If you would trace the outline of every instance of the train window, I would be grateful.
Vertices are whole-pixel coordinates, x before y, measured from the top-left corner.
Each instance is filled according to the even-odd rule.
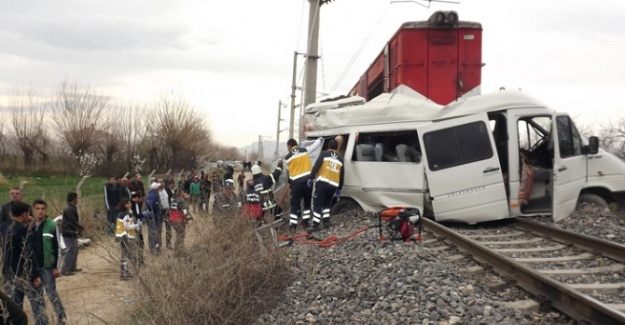
[[[424,142],[430,170],[435,171],[470,163],[481,160],[487,159],[493,157],[493,152],[489,136],[489,127],[483,122],[474,122],[445,129],[429,132],[424,135]]]
[[[352,155],[352,161],[390,162],[402,162],[417,163],[421,161],[421,151],[416,130],[402,130],[398,131],[370,132],[363,133],[359,133]]]

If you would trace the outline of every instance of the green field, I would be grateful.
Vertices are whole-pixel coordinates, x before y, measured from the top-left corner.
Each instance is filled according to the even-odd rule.
[[[19,185],[22,180],[27,182],[24,187],[23,196],[23,201],[30,204],[36,199],[43,199],[48,203],[50,216],[55,216],[60,214],[66,203],[66,196],[68,192],[75,192],[77,185],[82,178],[78,176],[54,176],[50,177],[17,177],[9,179],[0,179],[0,205],[9,201],[9,189]],[[83,213],[102,213],[104,209],[103,189],[106,179],[102,178],[87,178],[81,188],[81,196],[82,200],[79,204]]]

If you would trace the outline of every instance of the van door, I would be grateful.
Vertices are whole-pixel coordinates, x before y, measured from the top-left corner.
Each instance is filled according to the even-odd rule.
[[[425,150],[424,158],[426,174],[436,221],[460,221],[472,224],[478,222],[507,218],[509,215],[508,202],[501,169],[492,133],[490,132],[487,115],[482,113],[421,126],[417,128],[421,136],[421,146]]]
[[[554,114],[552,130],[556,130],[556,132],[552,131],[554,151],[553,182],[553,190],[552,215],[555,222],[563,219],[567,217],[575,210],[579,194],[586,183],[587,173],[587,160],[582,151],[583,142],[581,137],[573,122],[567,114]]]

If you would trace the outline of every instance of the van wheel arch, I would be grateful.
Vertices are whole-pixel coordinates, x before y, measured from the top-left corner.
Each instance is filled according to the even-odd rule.
[[[593,193],[583,193],[579,195],[578,200],[577,208],[579,209],[581,203],[587,203],[597,205],[595,206],[603,208],[608,211],[610,210],[610,209],[608,201],[601,196],[601,195]]]
[[[357,210],[361,213],[363,211],[362,207],[354,200],[350,198],[342,198],[334,203],[331,209],[331,215],[334,215],[346,212],[347,211],[353,210]]]

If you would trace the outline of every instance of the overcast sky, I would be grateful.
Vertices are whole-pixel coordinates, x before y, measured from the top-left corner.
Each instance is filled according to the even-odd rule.
[[[159,0],[107,1],[65,0],[36,0],[32,1],[3,1],[0,5],[0,96],[25,85],[51,93],[63,78],[89,83],[120,99],[146,102],[157,99],[163,91],[176,90],[207,115],[216,140],[225,144],[244,146],[256,141],[259,135],[275,137],[278,101],[289,102],[294,51],[305,52],[308,12],[308,2],[304,0],[163,1]],[[390,0],[338,0],[322,7],[318,90],[338,95],[346,93],[382,49],[385,43],[403,22],[425,20],[436,10],[456,10],[461,20],[480,22],[483,26],[483,57],[482,94],[501,88],[520,88],[560,111],[570,112],[578,121],[602,122],[623,117],[625,85],[625,0],[606,0],[595,2],[572,0],[461,0],[459,5],[433,3],[429,9],[412,3],[390,4]],[[340,76],[363,43],[363,48],[344,78],[337,84]],[[288,132],[280,133],[284,142]],[[301,76],[302,58],[297,73]]]

